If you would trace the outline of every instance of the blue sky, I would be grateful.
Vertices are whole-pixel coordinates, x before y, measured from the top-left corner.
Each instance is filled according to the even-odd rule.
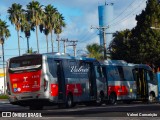
[[[60,38],[67,38],[70,40],[77,40],[79,41],[77,47],[77,53],[79,54],[86,50],[86,45],[91,43],[95,43],[95,42],[99,43],[98,31],[96,30],[90,29],[92,25],[93,26],[98,26],[98,5],[104,4],[105,0],[37,0],[41,3],[40,4],[45,6],[49,4],[51,4],[58,9],[58,11],[64,15],[65,21],[67,25],[65,29],[63,29],[63,33],[60,36]],[[107,3],[114,3],[114,18],[110,26],[115,31],[134,28],[136,24],[135,17],[136,15],[141,13],[141,11],[145,8],[146,4],[146,0],[106,0]],[[5,60],[18,55],[18,47],[17,34],[14,26],[8,21],[8,17],[7,10],[13,3],[19,3],[25,8],[28,3],[32,1],[33,0],[0,0],[0,18],[5,21],[6,21],[9,26],[9,28],[11,33],[11,37],[6,40],[4,45],[5,49]],[[46,52],[46,48],[45,35],[41,33],[39,33],[39,39],[40,53],[44,53]],[[25,53],[27,49],[27,42],[25,36],[24,38],[24,33],[20,33],[21,39],[20,38],[21,53]],[[36,37],[35,32],[31,32],[30,43],[30,48],[31,46],[35,52],[36,50]],[[56,35],[54,35],[54,50],[56,53],[57,49]],[[67,52],[71,54],[72,56],[73,52],[73,51],[72,47],[67,46]],[[49,41],[49,51],[51,51],[51,44]],[[63,52],[63,45],[61,42],[61,52]],[[0,56],[1,54],[1,49],[0,51]],[[49,39],[50,41],[50,36]]]

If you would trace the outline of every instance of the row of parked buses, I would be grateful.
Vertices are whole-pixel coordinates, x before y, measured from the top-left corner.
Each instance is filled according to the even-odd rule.
[[[56,53],[48,53],[44,54],[32,54],[15,57],[12,58],[7,61],[7,72],[6,70],[7,78],[7,89],[9,96],[10,103],[23,106],[28,106],[32,109],[41,109],[47,105],[62,105],[68,107],[72,107],[78,103],[83,103],[87,105],[91,103],[95,103],[100,105],[104,102],[108,102],[114,104],[120,100],[126,102],[130,102],[134,100],[138,100],[147,101],[153,102],[157,97],[158,92],[157,85],[157,81],[155,78],[151,68],[149,66],[142,64],[130,64],[123,61],[117,60],[108,60],[100,62],[93,58],[77,57],[72,57],[68,55],[64,54]]]

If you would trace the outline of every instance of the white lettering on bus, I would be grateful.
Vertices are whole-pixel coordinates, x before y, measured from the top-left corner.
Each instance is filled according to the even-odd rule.
[[[87,68],[83,68],[83,66],[80,66],[78,69],[77,66],[71,66],[71,72],[84,72],[82,73],[87,72],[88,72],[89,69]]]

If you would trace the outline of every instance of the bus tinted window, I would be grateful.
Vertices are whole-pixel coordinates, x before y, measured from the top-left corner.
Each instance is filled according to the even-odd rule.
[[[132,70],[132,67],[128,66],[124,66],[126,67],[123,67],[124,75],[124,80],[130,81],[134,81]]]
[[[8,72],[12,73],[16,72],[20,72],[25,70],[29,71],[31,70],[33,71],[38,70],[42,68],[42,55],[28,55],[26,56],[21,56],[13,58],[10,59],[9,63],[9,67]]]
[[[53,77],[57,77],[56,70],[57,72],[57,64],[54,60],[54,59],[49,58],[47,59],[48,63],[49,71],[52,75]]]
[[[147,76],[147,81],[153,81],[154,75],[153,77],[153,72],[152,71],[148,71],[146,72]]]
[[[121,80],[124,80],[124,74],[122,66],[117,66],[117,67],[120,77]]]
[[[117,70],[116,66],[109,65],[108,67],[107,65],[107,71],[106,69],[107,75],[107,80],[110,81],[116,81],[120,80],[118,68]]]
[[[102,68],[99,66],[95,66],[96,78],[100,78],[105,76],[104,75],[102,71]]]
[[[24,56],[20,57],[14,59],[14,58],[10,60],[10,68],[25,67],[27,66],[40,65],[42,64],[42,57],[38,56],[36,56],[32,57],[34,56],[30,57],[32,56],[24,57],[26,56],[22,57]]]

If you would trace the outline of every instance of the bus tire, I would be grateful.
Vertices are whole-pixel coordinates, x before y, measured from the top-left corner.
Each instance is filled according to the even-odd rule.
[[[29,108],[31,110],[42,110],[43,108],[43,106],[41,105],[35,105],[37,106],[33,105],[30,105]]]
[[[149,96],[148,102],[151,103],[155,102],[155,96],[154,92],[151,92]]]
[[[113,105],[116,104],[117,100],[117,97],[115,93],[111,93],[109,97],[109,103]]]
[[[103,104],[104,100],[104,94],[105,93],[101,92],[99,97],[97,101],[96,100],[96,105],[101,106]]]
[[[66,103],[66,107],[69,108],[70,108],[74,106],[73,99],[73,97],[70,93],[67,97]]]

